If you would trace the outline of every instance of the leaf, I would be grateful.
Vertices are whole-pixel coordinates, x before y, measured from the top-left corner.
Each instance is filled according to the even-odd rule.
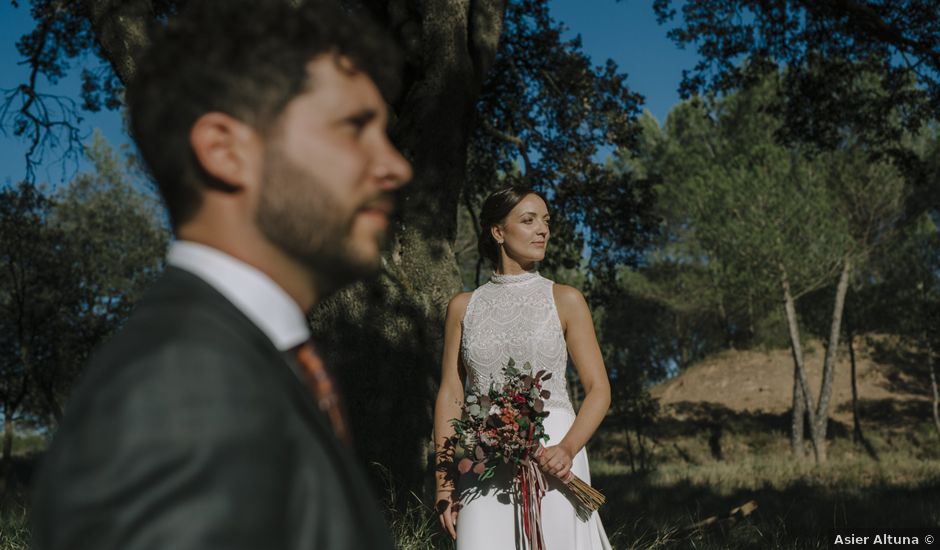
[[[473,461],[469,458],[464,458],[459,461],[458,466],[458,471],[462,474],[466,474],[470,471],[473,466]]]
[[[480,398],[480,406],[486,409],[487,410],[489,410],[492,405],[492,399],[488,396],[484,396]]]
[[[466,402],[469,403],[476,403],[478,399],[476,395],[470,395],[466,396]]]
[[[552,393],[548,390],[542,390],[540,394],[541,398],[546,400],[550,398],[551,394]]]
[[[542,413],[544,409],[544,402],[540,399],[536,399],[533,405],[533,409],[537,412]]]
[[[477,460],[481,460],[481,461],[485,459],[485,453],[482,447],[483,446],[477,445],[475,448],[475,456]]]
[[[515,363],[514,359],[513,359],[510,357],[507,364],[507,367],[510,368],[514,367]]]
[[[469,415],[474,416],[480,416],[482,412],[481,408],[479,404],[474,404],[467,408],[467,410]]]
[[[542,378],[543,381],[548,380],[551,378],[552,378],[552,373],[548,372]]]
[[[536,381],[542,380],[543,375],[544,377],[547,371],[543,369],[538,371],[535,375],[535,377]]]
[[[484,472],[479,478],[480,481],[488,479],[493,476],[493,475],[495,471],[495,466],[487,468],[486,468]]]

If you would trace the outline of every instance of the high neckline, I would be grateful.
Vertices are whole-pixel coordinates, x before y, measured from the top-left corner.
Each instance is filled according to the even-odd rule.
[[[530,281],[536,278],[540,277],[538,271],[527,271],[519,274],[498,274],[494,272],[491,276],[490,281],[496,284],[517,284]]]

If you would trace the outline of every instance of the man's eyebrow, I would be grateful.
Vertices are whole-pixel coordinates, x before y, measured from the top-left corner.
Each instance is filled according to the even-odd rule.
[[[375,109],[365,108],[342,118],[342,121],[355,123],[359,125],[364,125],[369,122],[378,117],[378,113]]]

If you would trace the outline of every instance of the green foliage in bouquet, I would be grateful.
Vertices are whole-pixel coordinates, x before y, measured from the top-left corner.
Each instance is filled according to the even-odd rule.
[[[544,431],[543,420],[549,413],[545,408],[545,402],[550,396],[550,392],[542,388],[542,383],[551,378],[551,374],[542,369],[533,375],[531,363],[526,362],[520,369],[511,357],[506,367],[502,368],[504,383],[498,387],[494,381],[485,394],[468,394],[465,399],[461,418],[450,420],[454,428],[453,444],[462,448],[466,454],[458,463],[458,470],[463,474],[473,471],[482,480],[490,478],[499,464],[513,463],[519,465],[538,449],[542,442],[550,438]]]

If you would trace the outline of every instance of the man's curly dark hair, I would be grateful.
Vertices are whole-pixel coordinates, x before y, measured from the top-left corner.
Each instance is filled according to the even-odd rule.
[[[189,132],[198,118],[208,112],[226,112],[265,134],[292,98],[317,84],[309,82],[306,66],[312,59],[325,54],[348,59],[356,69],[369,75],[388,101],[396,95],[401,64],[396,45],[373,22],[344,10],[331,0],[190,0],[184,10],[166,25],[156,29],[127,92],[131,132],[165,200],[174,229],[192,217],[200,205],[203,187],[219,185],[200,166],[189,144]]]

